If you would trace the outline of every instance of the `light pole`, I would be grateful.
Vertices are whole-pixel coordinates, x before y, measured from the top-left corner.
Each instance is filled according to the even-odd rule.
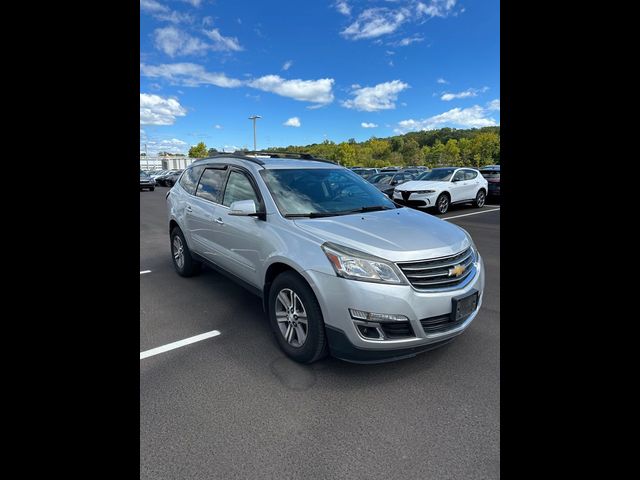
[[[256,134],[256,120],[261,118],[263,117],[254,114],[250,117],[248,118],[253,121],[253,125],[254,141],[254,151],[257,151]]]

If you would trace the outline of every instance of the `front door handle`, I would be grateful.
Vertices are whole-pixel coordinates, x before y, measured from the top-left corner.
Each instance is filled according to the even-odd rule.
[[[221,225],[224,225],[224,223],[221,217],[217,217],[219,218],[214,219],[215,222]]]

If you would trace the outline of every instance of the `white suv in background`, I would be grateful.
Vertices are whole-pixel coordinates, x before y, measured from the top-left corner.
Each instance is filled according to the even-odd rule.
[[[393,200],[401,204],[412,207],[423,208],[435,207],[439,215],[447,212],[451,204],[466,203],[473,202],[476,207],[484,207],[488,189],[488,183],[478,170],[469,168],[442,167],[434,169],[422,175],[415,180],[404,183],[395,189],[393,195]]]

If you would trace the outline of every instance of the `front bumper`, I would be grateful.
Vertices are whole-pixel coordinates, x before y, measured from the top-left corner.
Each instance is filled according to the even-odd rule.
[[[473,278],[461,288],[449,291],[419,291],[409,285],[394,285],[355,281],[311,270],[306,270],[306,276],[315,292],[322,310],[331,351],[334,356],[348,361],[363,362],[380,362],[409,357],[442,345],[463,332],[475,318],[482,305],[485,278],[483,261],[479,254],[475,265],[476,271]],[[408,318],[413,333],[412,337],[380,340],[363,338],[349,312],[349,308],[369,312],[402,315]],[[426,334],[419,320],[450,314],[452,310],[452,299],[469,293],[476,289],[479,295],[477,308],[463,321],[450,329]]]
[[[426,208],[434,206],[437,198],[437,193],[420,194],[414,192],[410,192],[408,196],[403,196],[400,191],[394,191],[392,198],[396,202],[406,206],[422,208]]]
[[[156,186],[156,183],[154,182],[140,182],[140,188],[151,188]]]

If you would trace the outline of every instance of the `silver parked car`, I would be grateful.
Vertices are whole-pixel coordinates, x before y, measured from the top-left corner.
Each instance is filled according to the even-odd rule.
[[[176,271],[183,276],[195,275],[203,263],[227,275],[261,297],[276,339],[285,353],[299,362],[312,363],[329,353],[344,360],[366,363],[406,358],[448,343],[467,328],[476,316],[482,303],[484,284],[484,264],[468,232],[458,226],[414,210],[398,206],[376,188],[356,174],[331,162],[300,154],[264,153],[248,156],[239,153],[221,155],[197,161],[188,167],[167,195],[171,252]]]

